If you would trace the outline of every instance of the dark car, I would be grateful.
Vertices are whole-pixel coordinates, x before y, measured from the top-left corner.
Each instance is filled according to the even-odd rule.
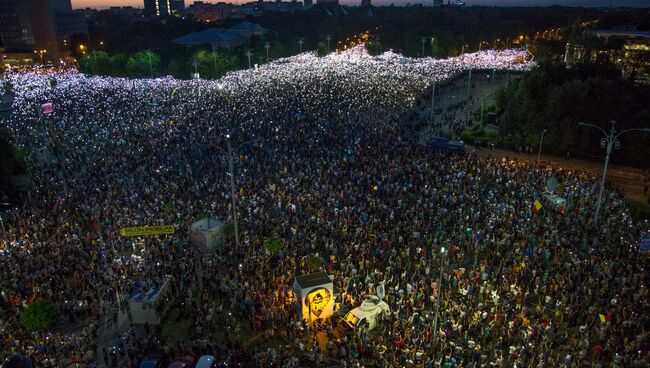
[[[140,364],[139,368],[163,368],[163,363],[162,359],[158,358],[145,358]]]
[[[194,358],[190,356],[185,356],[178,359],[173,360],[168,366],[167,368],[193,368],[193,366]]]

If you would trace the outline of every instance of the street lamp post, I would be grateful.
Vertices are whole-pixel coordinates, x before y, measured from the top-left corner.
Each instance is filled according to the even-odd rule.
[[[246,54],[248,58],[248,67],[250,70],[251,66],[251,57],[252,53],[251,50],[247,50],[246,53]]]
[[[618,150],[620,147],[620,141],[618,141],[618,137],[625,133],[632,131],[637,131],[650,132],[650,128],[637,128],[627,129],[617,133],[615,126],[617,122],[613,120],[610,122],[611,126],[609,134],[603,129],[593,124],[578,122],[578,126],[591,127],[599,130],[605,136],[601,140],[601,147],[606,148],[606,155],[602,178],[601,177],[599,192],[596,205],[596,209],[594,217],[594,226],[597,226],[599,217],[600,210],[602,205],[602,198],[606,176],[607,174],[608,165],[612,149],[615,146]]]
[[[327,43],[327,52],[329,55],[330,51],[330,47],[331,35],[327,35],[326,37]]]
[[[469,100],[469,98],[471,83],[472,69],[469,70],[468,81],[466,93],[466,102],[470,101]]]
[[[34,51],[34,53],[39,55],[41,64],[42,66],[44,63],[44,59],[43,57],[46,52],[47,54],[47,50],[43,49],[36,51]]]
[[[536,166],[538,171],[539,170],[539,166],[541,154],[542,146],[544,135],[545,134],[547,130],[545,129],[543,129],[542,134],[540,140],[538,152],[537,162]]]
[[[426,39],[427,38],[423,37],[421,38],[422,50],[421,57],[424,57],[424,50]]]
[[[215,77],[213,78],[217,79],[218,77],[217,61],[216,54],[216,49],[217,48],[213,47],[212,50],[214,66]]]
[[[432,90],[431,107],[431,111],[430,118],[431,124],[433,127],[434,117],[434,112],[435,94],[435,81],[433,81],[432,84]]]
[[[231,138],[230,134],[226,134],[226,139],[228,151],[229,163],[229,169],[231,192],[232,210],[233,220],[235,235],[235,243],[238,249],[239,247],[239,236],[237,216],[237,211],[235,197],[234,169],[231,144],[230,139]]]
[[[269,54],[270,44],[267,42],[264,47],[265,47],[266,53],[266,61],[268,64],[269,60]]]
[[[300,37],[302,38],[299,38],[298,42],[299,46],[299,52],[302,53],[303,51],[302,47],[304,42],[304,38]]]
[[[0,225],[3,233],[3,237],[6,249],[7,248],[9,248],[9,244],[8,239],[4,225],[4,221],[2,217],[2,213],[0,211]],[[9,205],[9,203],[0,203],[2,205]]]
[[[435,354],[436,346],[438,331],[438,324],[439,314],[440,300],[442,297],[442,280],[444,269],[444,264],[446,255],[446,251],[443,246],[440,251],[441,251],[440,272],[438,282],[437,294],[436,303],[436,307],[434,321],[434,326],[432,346],[432,357],[435,361]]]

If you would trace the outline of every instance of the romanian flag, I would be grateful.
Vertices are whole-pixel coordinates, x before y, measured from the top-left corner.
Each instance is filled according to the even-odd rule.
[[[536,213],[543,207],[541,203],[538,199],[534,199],[536,200],[534,201],[531,209],[532,211],[532,213]]]

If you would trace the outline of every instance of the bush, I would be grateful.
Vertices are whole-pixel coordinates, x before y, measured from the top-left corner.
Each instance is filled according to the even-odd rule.
[[[234,224],[232,223],[228,223],[224,226],[224,230],[223,230],[225,238],[230,238],[234,236],[235,232]]]
[[[306,263],[307,268],[310,272],[314,272],[318,270],[323,264],[323,260],[321,257],[317,256],[311,256],[307,258]]]
[[[639,201],[629,199],[625,201],[631,215],[636,221],[650,220],[650,203],[647,204]]]
[[[264,246],[265,250],[272,254],[275,254],[279,252],[285,248],[285,245],[283,241],[277,238],[266,238],[264,242]]]
[[[40,299],[28,305],[24,311],[20,315],[21,324],[27,329],[31,331],[40,331],[47,330],[55,324],[58,318],[58,312],[55,306],[52,302],[42,299]]]

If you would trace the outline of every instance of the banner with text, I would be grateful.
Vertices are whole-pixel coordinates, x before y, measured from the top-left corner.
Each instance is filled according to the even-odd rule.
[[[161,225],[157,226],[130,227],[120,229],[120,236],[146,236],[151,235],[170,234],[174,234],[174,225]]]

